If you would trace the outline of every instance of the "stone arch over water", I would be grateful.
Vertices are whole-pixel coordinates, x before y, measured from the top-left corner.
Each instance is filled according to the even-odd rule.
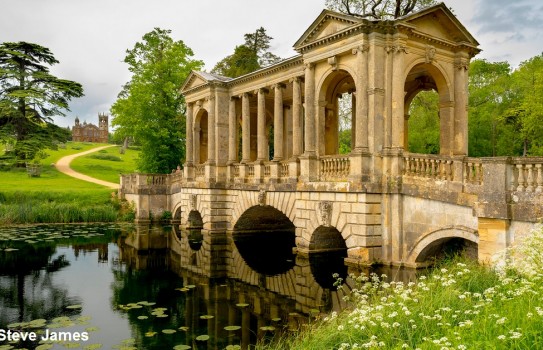
[[[231,232],[234,245],[241,256],[250,268],[261,274],[269,276],[277,275],[285,272],[291,269],[294,265],[294,258],[293,249],[295,246],[295,225],[280,211],[271,206],[265,205],[257,205],[249,208],[241,215],[235,223]]]
[[[417,240],[408,254],[405,264],[408,266],[416,267],[430,264],[440,257],[444,252],[448,250],[453,253],[466,250],[469,256],[477,252],[477,247],[479,243],[479,237],[477,231],[464,226],[449,226],[424,234]],[[475,255],[474,258],[478,257]]]

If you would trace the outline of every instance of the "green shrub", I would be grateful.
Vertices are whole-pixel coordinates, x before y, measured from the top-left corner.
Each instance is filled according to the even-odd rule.
[[[96,153],[98,154],[92,154],[87,156],[87,158],[90,158],[102,160],[106,160],[120,162],[122,161],[122,159],[116,155],[108,154]]]

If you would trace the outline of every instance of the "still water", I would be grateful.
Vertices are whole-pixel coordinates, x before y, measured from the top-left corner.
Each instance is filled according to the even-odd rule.
[[[255,244],[239,239],[235,244],[224,239],[205,238],[188,232],[181,233],[170,227],[146,227],[131,225],[48,225],[0,228],[0,348],[55,349],[77,348],[83,349],[247,349],[258,341],[266,341],[297,329],[311,318],[344,306],[343,295],[333,285],[332,272],[345,277],[348,271],[342,262],[344,257],[336,254],[303,256],[293,254],[290,247],[275,243],[263,234],[264,243],[261,250],[251,248]],[[18,337],[27,339],[8,342]]]

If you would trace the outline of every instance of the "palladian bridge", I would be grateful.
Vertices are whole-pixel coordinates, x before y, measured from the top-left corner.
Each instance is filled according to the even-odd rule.
[[[375,21],[324,10],[293,46],[299,55],[235,79],[204,72],[192,72],[180,90],[186,101],[186,158],[182,172],[165,175],[149,174],[122,175],[121,196],[135,203],[138,221],[144,222],[170,211],[176,224],[181,227],[195,253],[192,262],[210,263],[217,268],[216,275],[230,273],[212,261],[235,262],[234,246],[240,237],[257,236],[264,231],[269,239],[283,239],[283,232],[291,232],[293,239],[292,246],[297,254],[334,251],[343,252],[346,264],[355,265],[378,263],[421,267],[447,249],[466,249],[486,263],[500,257],[504,250],[532,230],[543,213],[543,158],[468,158],[468,71],[470,59],[479,52],[478,43],[443,3],[391,21]],[[435,89],[439,97],[440,155],[415,154],[409,152],[407,140],[410,104],[418,92]],[[340,111],[346,104],[350,109],[351,150],[348,155],[339,153]],[[203,243],[208,253],[197,253]]]

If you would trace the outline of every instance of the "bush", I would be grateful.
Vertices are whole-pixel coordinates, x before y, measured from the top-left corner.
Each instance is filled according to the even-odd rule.
[[[106,160],[120,162],[123,160],[121,158],[115,155],[109,154],[96,153],[88,156],[86,157],[90,158],[102,160]]]

